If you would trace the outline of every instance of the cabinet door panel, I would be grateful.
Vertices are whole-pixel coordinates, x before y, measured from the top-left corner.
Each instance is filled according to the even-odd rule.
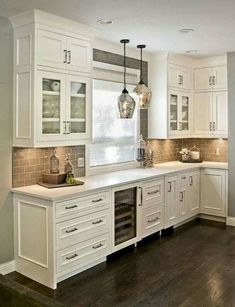
[[[180,83],[179,73],[179,69],[177,65],[169,64],[168,67],[168,86],[171,87],[179,87]]]
[[[91,57],[92,59],[91,50],[91,46],[90,42],[79,40],[74,38],[68,38],[67,42],[68,56],[67,69],[72,71],[81,72],[91,72]]]
[[[37,100],[37,133],[39,141],[47,141],[64,140],[66,139],[65,128],[65,78],[63,74],[46,72],[42,71],[37,71],[37,87],[38,91]]]
[[[190,90],[191,86],[191,74],[190,69],[180,66],[172,64],[169,64],[168,67],[168,86],[187,90]]]
[[[226,170],[216,170],[208,169],[201,171],[201,212],[207,214],[211,214],[221,216],[226,216]]]
[[[201,90],[208,90],[212,89],[212,79],[211,79],[213,72],[211,68],[199,68],[194,70],[194,90],[198,91]]]
[[[194,98],[194,133],[198,135],[211,135],[212,133],[212,120],[213,122],[212,115],[212,93],[208,92],[204,92],[206,93],[195,93]]]
[[[227,92],[214,92],[213,95],[213,117],[215,124],[215,131],[213,131],[213,135],[214,134],[222,136],[227,136],[228,132],[228,109]]]
[[[177,193],[178,187],[177,189],[178,185],[177,176],[172,176],[174,177],[166,177],[166,195],[165,214],[165,228],[169,227],[176,224],[177,223],[178,215],[178,208],[177,199],[178,191]]]
[[[66,116],[67,128],[67,139],[88,139],[90,136],[90,130],[91,121],[90,123],[91,105],[91,83],[90,78],[85,77],[68,75],[66,78],[66,98],[67,106],[66,110],[67,112]]]
[[[37,64],[40,65],[50,67],[63,69],[66,68],[65,58],[66,52],[66,37],[62,35],[52,32],[38,29],[38,39],[37,60]]]
[[[188,196],[189,216],[193,216],[199,213],[200,205],[200,171],[196,172],[189,174],[189,178],[188,195]]]
[[[226,90],[227,88],[227,66],[218,66],[213,68],[213,77],[214,75],[213,89],[218,90]]]

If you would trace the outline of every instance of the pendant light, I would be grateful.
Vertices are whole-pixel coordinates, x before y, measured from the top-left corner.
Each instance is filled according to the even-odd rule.
[[[127,119],[132,118],[134,111],[135,107],[135,103],[134,99],[130,96],[126,88],[126,44],[130,42],[129,41],[128,39],[123,39],[119,42],[123,44],[124,44],[124,82],[123,86],[124,88],[121,95],[118,98],[118,106],[120,117],[120,118]]]
[[[146,85],[143,80],[143,67],[142,54],[142,50],[147,46],[145,45],[137,45],[137,48],[139,48],[141,57],[140,60],[140,80],[134,91],[139,97],[139,108],[142,109],[148,109],[150,102],[152,93],[151,92],[151,91]]]

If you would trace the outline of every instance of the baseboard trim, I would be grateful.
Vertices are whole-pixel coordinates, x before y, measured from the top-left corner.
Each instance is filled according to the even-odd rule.
[[[235,228],[235,217],[227,217],[226,222],[227,225],[230,226],[234,226]]]
[[[203,214],[199,214],[198,217],[202,219],[210,220],[220,222],[226,223],[226,217],[223,217],[211,215]]]
[[[14,271],[15,271],[15,261],[13,260],[14,261],[5,262],[7,263],[0,264],[0,274],[5,275]]]

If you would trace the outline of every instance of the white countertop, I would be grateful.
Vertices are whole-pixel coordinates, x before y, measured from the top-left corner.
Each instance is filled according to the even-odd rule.
[[[12,192],[16,193],[53,201],[58,201],[76,197],[80,196],[88,192],[92,192],[97,190],[102,189],[113,187],[124,184],[132,183],[138,181],[146,180],[171,174],[171,173],[194,170],[196,169],[205,168],[228,169],[228,163],[214,162],[192,163],[184,163],[177,161],[172,162],[157,164],[153,167],[144,169],[140,168],[136,168],[127,170],[97,175],[79,178],[81,180],[85,182],[85,184],[81,186],[75,186],[60,188],[48,189],[44,187],[38,185],[34,185],[17,188],[13,188]]]

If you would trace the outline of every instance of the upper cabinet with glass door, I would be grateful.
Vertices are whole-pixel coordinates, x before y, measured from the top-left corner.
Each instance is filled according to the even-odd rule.
[[[175,136],[186,135],[190,133],[191,127],[191,101],[190,94],[186,93],[187,92],[169,91],[169,136]]]
[[[84,77],[66,75],[55,73],[40,71],[38,74],[38,94],[37,113],[40,117],[40,119],[37,123],[37,132],[38,138],[41,142],[56,141],[69,141],[87,139],[90,137],[90,122],[88,116],[90,113],[90,105],[89,103],[91,94],[90,85],[90,78]]]
[[[92,48],[92,41],[94,37],[94,31],[87,26],[37,10],[15,16],[11,19],[14,29],[14,118],[14,130],[13,145],[24,147],[37,147],[54,146],[75,145],[83,143],[90,138],[91,92]]]

